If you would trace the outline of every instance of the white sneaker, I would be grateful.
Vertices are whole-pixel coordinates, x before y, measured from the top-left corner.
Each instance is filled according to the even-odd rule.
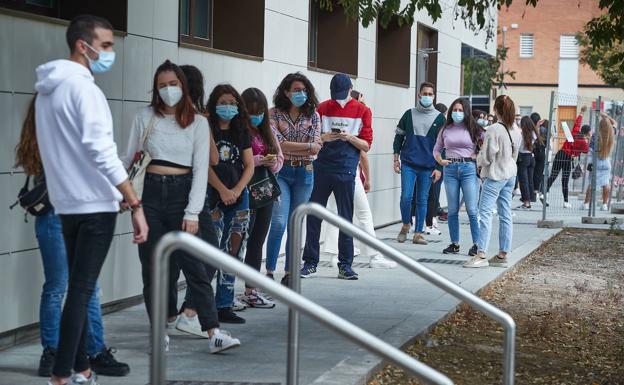
[[[97,377],[96,373],[92,371],[90,377],[86,378],[83,374],[79,373],[73,375],[67,385],[98,385],[96,381],[97,381]]]
[[[216,328],[212,336],[209,340],[209,349],[211,354],[217,353],[223,351],[240,346],[240,341],[237,339],[232,337],[231,334],[225,331],[221,331],[220,329]]]
[[[432,226],[430,227],[426,227],[425,229],[425,233],[428,235],[441,235],[442,233],[436,226]]]
[[[167,321],[166,327],[167,331],[173,331],[176,329],[177,321],[178,323],[179,315],[175,320],[171,321]]]
[[[397,263],[395,261],[389,260],[385,258],[382,255],[378,254],[373,256],[370,259],[369,266],[370,268],[387,269],[392,269],[397,267]]]
[[[582,205],[582,209],[585,210],[589,210],[590,204],[588,203],[583,203]]]
[[[603,204],[601,207],[601,211],[608,211],[608,206],[607,204]]]
[[[202,331],[197,314],[193,317],[188,316],[183,313],[181,313],[176,324],[176,329],[183,332],[203,338],[209,339],[208,333],[206,331]]]
[[[479,255],[472,257],[469,261],[468,261],[463,264],[464,269],[465,268],[476,268],[487,267],[489,266],[489,262],[486,258]]]
[[[563,208],[572,208],[572,207],[571,203],[567,202],[564,202],[563,204]]]
[[[234,302],[232,307],[232,311],[236,312],[237,311],[242,311],[246,309],[247,307],[248,306],[241,301],[236,298],[235,297]]]

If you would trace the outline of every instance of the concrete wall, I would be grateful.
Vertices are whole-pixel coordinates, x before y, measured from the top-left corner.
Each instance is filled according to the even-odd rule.
[[[131,123],[137,109],[148,103],[153,73],[156,67],[166,59],[182,64],[194,64],[204,72],[207,93],[218,83],[229,82],[241,91],[250,86],[260,87],[270,98],[284,74],[295,71],[305,72],[316,86],[321,100],[329,98],[329,82],[331,75],[307,69],[308,0],[266,0],[264,61],[255,61],[178,46],[178,2],[174,0],[129,0],[128,5],[128,35],[116,37],[117,62],[110,73],[96,76],[96,80],[107,96],[114,119],[116,140],[121,152],[125,148]],[[4,12],[0,8],[0,109],[2,136],[0,143],[0,211],[0,290],[0,308],[6,310],[0,320],[0,333],[37,322],[40,291],[43,277],[39,253],[34,235],[32,218],[25,224],[22,209],[9,210],[8,205],[13,202],[25,176],[18,170],[13,170],[13,150],[18,140],[21,124],[28,102],[32,97],[36,66],[49,60],[67,56],[67,49],[64,39],[65,26],[61,23],[37,20]],[[373,113],[375,139],[370,155],[373,185],[369,198],[376,223],[381,224],[397,220],[399,216],[400,177],[391,171],[393,129],[404,110],[413,106],[415,101],[416,25],[412,29],[411,60],[412,75],[409,89],[375,83],[375,63],[376,31],[373,24],[370,28],[359,27],[359,70],[353,86],[364,93]],[[100,278],[103,303],[138,295],[141,291],[140,268],[136,246],[131,243],[129,220],[126,214],[119,219],[115,238]],[[494,44],[484,48],[483,38],[464,30],[462,22],[454,22],[451,14],[446,12],[443,20],[433,25],[425,15],[418,15],[418,20],[440,31],[439,46],[442,51],[439,57],[438,80],[440,102],[449,103],[460,94],[460,50],[462,41],[489,52],[494,51]]]

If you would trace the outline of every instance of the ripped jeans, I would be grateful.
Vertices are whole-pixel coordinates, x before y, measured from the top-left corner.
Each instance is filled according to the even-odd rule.
[[[242,193],[239,201],[232,205],[226,207],[220,200],[211,212],[212,218],[219,242],[220,249],[229,254],[235,256],[242,261],[245,254],[250,215],[249,210],[249,200],[248,191],[246,188]],[[221,270],[218,274],[217,279],[217,287],[215,300],[217,309],[232,308],[234,303],[234,291],[235,275]]]

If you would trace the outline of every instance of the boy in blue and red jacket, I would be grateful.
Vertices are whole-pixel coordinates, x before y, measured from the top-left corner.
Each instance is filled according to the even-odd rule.
[[[321,118],[321,135],[323,146],[314,165],[314,184],[310,201],[326,206],[329,196],[333,193],[336,200],[338,215],[351,222],[353,217],[353,205],[356,171],[360,158],[360,151],[369,151],[372,140],[372,113],[366,106],[350,97],[352,86],[350,78],[344,74],[336,74],[330,82],[331,99],[323,102],[318,106],[317,110]],[[303,255],[304,265],[301,271],[302,278],[315,276],[319,258],[319,242],[321,226],[321,220],[313,216],[307,216],[307,236]],[[358,280],[358,275],[351,268],[353,257],[353,238],[340,231],[338,245],[339,253],[338,257],[339,279]]]
[[[411,204],[415,187],[417,188],[415,226],[416,230],[413,239],[413,243],[426,246],[427,242],[424,238],[424,222],[426,217],[428,196],[431,184],[440,179],[441,173],[433,156],[433,149],[440,129],[444,126],[445,120],[444,115],[435,109],[433,102],[435,95],[435,88],[433,84],[425,82],[420,85],[417,106],[406,111],[398,123],[393,145],[394,159],[394,171],[401,174],[401,195],[400,208],[403,225],[397,238],[397,242],[405,242],[409,231],[411,219]]]

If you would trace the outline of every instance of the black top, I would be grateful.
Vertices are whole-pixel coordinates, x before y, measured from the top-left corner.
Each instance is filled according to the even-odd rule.
[[[212,167],[214,171],[224,185],[231,190],[241,179],[244,167],[243,162],[243,151],[251,147],[251,140],[249,134],[247,133],[239,138],[233,138],[231,130],[216,130],[215,137],[216,145],[219,156],[219,163]]]

